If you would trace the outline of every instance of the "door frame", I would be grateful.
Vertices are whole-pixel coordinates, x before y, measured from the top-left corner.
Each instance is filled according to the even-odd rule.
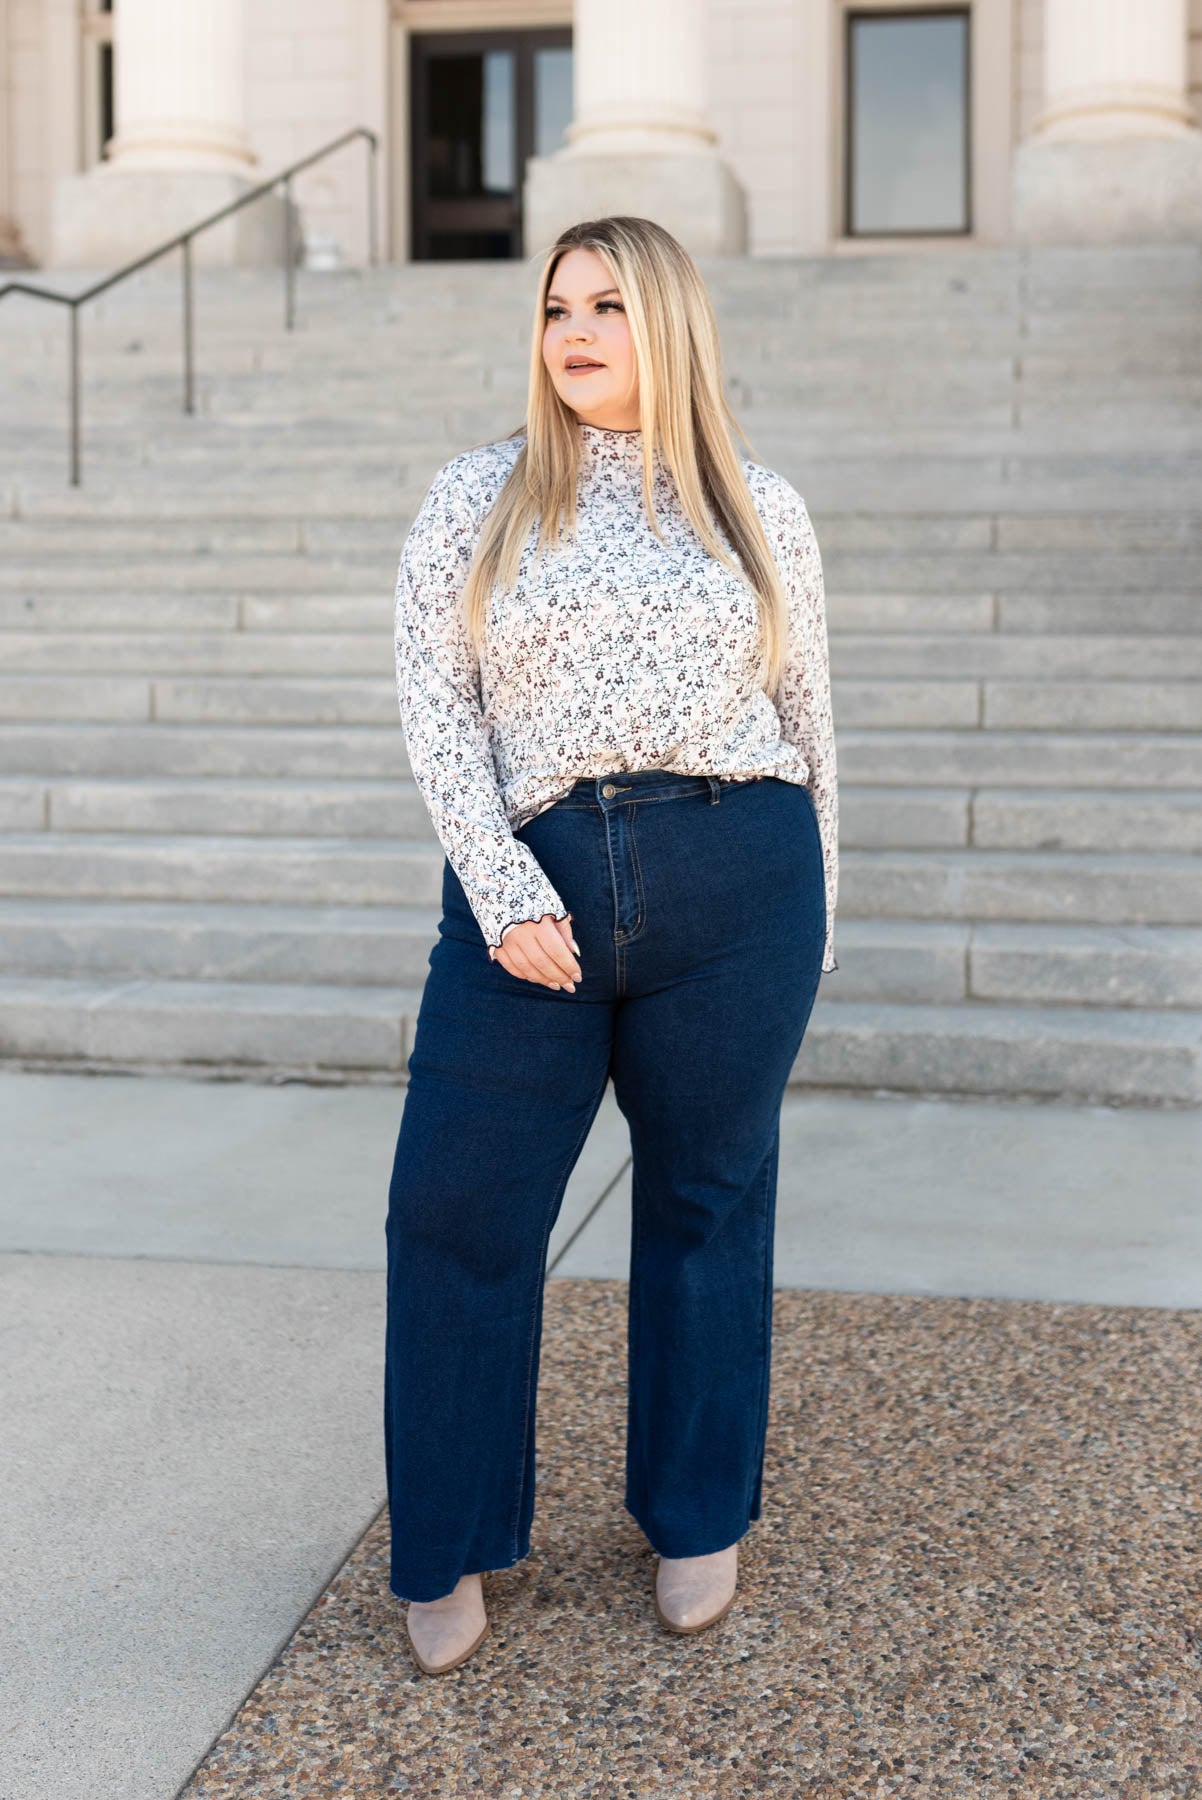
[[[410,115],[412,37],[432,32],[442,36],[461,31],[471,33],[573,28],[573,0],[389,0],[388,119],[385,139],[388,168],[388,258],[395,262],[410,262],[412,176],[410,154],[412,126]]]

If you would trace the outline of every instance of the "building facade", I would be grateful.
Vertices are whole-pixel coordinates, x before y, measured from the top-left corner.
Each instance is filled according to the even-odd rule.
[[[645,212],[674,230],[694,253],[784,257],[916,243],[1104,242],[1202,238],[1202,0],[993,0],[865,6],[846,0],[204,0],[0,0],[0,260],[51,267],[110,268],[357,124],[379,135],[376,227],[382,255],[393,261],[534,256],[566,222],[606,212]],[[362,141],[299,175],[292,190],[308,259],[359,263],[369,246]],[[246,209],[227,233],[201,241],[208,260],[267,261],[280,256],[281,202]]]

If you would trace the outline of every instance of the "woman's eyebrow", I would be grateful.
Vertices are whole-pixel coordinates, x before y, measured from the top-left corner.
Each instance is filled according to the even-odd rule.
[[[610,287],[599,291],[586,297],[589,301],[594,301],[607,294],[620,292],[616,287]],[[545,297],[549,300],[556,300],[563,301],[563,296],[554,293],[550,293]]]

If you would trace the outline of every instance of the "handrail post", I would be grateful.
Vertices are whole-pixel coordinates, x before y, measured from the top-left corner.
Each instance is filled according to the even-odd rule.
[[[291,200],[291,177],[285,177],[283,184],[284,206],[285,310],[285,326],[290,332],[294,325],[295,303],[295,250],[293,234],[293,212]]]
[[[80,408],[79,383],[79,310],[77,304],[70,304],[69,310],[70,444],[70,481],[73,486],[80,486],[80,444],[79,440]]]
[[[183,305],[184,391],[184,411],[188,414],[194,413],[193,285],[192,278],[192,241],[189,235],[182,240]]]

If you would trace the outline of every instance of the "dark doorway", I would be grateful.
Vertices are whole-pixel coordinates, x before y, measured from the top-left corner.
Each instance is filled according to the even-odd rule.
[[[508,259],[522,256],[522,185],[528,157],[548,154],[560,146],[572,115],[571,29],[566,27],[512,31],[417,34],[411,39],[411,256],[413,260]]]

